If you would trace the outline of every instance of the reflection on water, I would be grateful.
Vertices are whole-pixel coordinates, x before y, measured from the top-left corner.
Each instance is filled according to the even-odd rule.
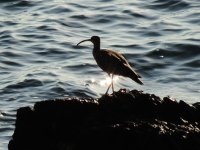
[[[112,81],[112,78],[110,77],[106,77],[106,79],[100,81],[99,83],[101,86],[110,85]],[[114,83],[118,80],[118,76],[114,76],[113,79],[113,83]]]
[[[112,80],[112,79],[109,75],[108,77],[104,77],[106,78],[99,80],[98,78],[94,79],[96,78],[91,78],[89,82],[87,83],[91,85],[94,84],[98,86],[101,86],[106,88],[111,84]],[[116,74],[113,78],[113,82],[114,84],[117,83],[117,82],[119,78]]]

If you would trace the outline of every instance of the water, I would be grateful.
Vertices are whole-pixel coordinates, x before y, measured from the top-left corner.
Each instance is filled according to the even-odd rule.
[[[73,96],[86,97],[100,97],[106,90],[107,86],[105,82],[107,75],[98,68],[92,56],[92,43],[83,43],[81,47],[74,46],[82,40],[87,39],[94,35],[101,36],[102,48],[112,48],[119,52],[123,53],[130,63],[143,78],[144,86],[138,85],[127,78],[119,77],[115,82],[115,91],[121,88],[136,89],[142,90],[145,92],[154,93],[160,96],[170,96],[178,100],[183,100],[189,103],[193,103],[199,101],[200,89],[199,73],[200,57],[200,0],[150,0],[144,1],[136,0],[132,1],[108,0],[89,1],[77,0],[70,2],[66,0],[51,0],[47,1],[37,0],[1,0],[0,3],[0,108],[0,149],[7,149],[7,145],[13,133],[15,120],[16,111],[19,107],[26,106],[31,106],[37,101],[61,97]]]

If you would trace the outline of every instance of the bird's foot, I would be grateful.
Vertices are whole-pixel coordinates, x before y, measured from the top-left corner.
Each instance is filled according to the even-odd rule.
[[[117,98],[117,96],[115,92],[113,92],[112,95],[114,98]]]
[[[104,97],[112,97],[116,98],[117,96],[114,91],[112,94],[105,93],[103,96]]]
[[[110,97],[110,93],[109,95],[107,91],[102,97]]]

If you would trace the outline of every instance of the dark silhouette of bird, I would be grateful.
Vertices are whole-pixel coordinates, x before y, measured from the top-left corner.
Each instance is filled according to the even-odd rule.
[[[141,76],[135,72],[123,55],[119,53],[112,50],[106,49],[101,49],[100,46],[100,38],[97,36],[93,36],[89,39],[87,39],[82,41],[77,44],[77,46],[82,43],[88,41],[92,42],[94,46],[93,51],[93,55],[98,65],[103,71],[107,72],[110,77],[111,75],[111,82],[105,94],[108,94],[108,92],[111,86],[112,86],[112,90],[114,94],[113,78],[115,74],[116,75],[132,78],[131,79],[133,80],[139,84],[141,85],[144,83],[138,78],[141,78]]]

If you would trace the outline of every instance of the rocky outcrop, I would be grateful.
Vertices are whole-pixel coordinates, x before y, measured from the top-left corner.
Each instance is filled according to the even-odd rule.
[[[9,150],[80,150],[84,149],[89,150],[100,150],[104,149],[115,150],[127,150],[131,149],[141,150],[145,149],[180,150],[200,150],[200,103],[197,103],[190,105],[182,101],[176,101],[167,97],[162,99],[154,94],[150,94],[135,90],[131,91],[127,91],[122,89],[113,96],[104,96],[98,99],[92,99],[70,98],[42,101],[36,103],[33,108],[25,107],[18,109],[16,120],[16,127],[13,136],[8,145]]]

